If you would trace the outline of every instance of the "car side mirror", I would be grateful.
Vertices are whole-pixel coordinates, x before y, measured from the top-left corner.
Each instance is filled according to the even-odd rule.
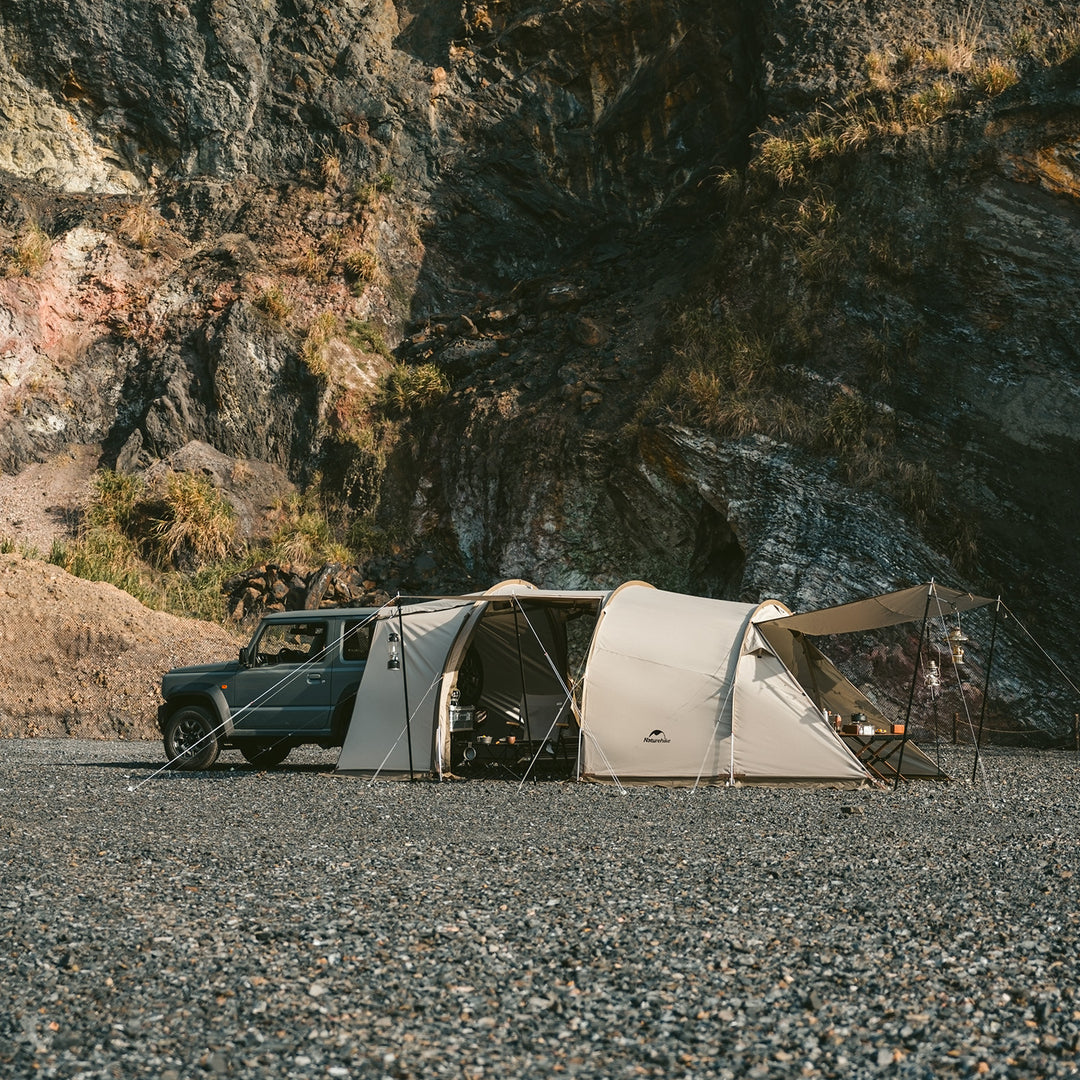
[[[246,646],[240,648],[239,653],[239,663],[245,667],[250,666],[250,662],[248,656],[248,648]]]

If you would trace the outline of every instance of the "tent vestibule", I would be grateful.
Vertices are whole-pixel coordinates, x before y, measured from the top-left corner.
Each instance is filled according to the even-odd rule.
[[[578,617],[594,618],[609,594],[601,591],[543,591],[521,582],[508,582],[480,595],[393,608],[378,625],[372,642],[370,663],[359,688],[348,733],[336,766],[340,772],[396,773],[412,769],[442,778],[463,765],[466,749],[477,764],[507,760],[509,747],[520,745],[522,755],[534,744],[561,737],[561,728],[576,727],[572,697],[572,659],[568,645],[567,624]],[[387,635],[401,625],[400,668],[390,669],[373,658],[385,656]],[[468,717],[468,724],[455,730],[453,720]],[[410,715],[406,718],[406,684]],[[411,740],[411,765],[407,752]]]

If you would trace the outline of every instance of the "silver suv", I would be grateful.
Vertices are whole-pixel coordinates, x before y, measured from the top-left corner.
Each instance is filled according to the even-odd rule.
[[[158,721],[170,767],[188,769],[209,769],[223,749],[237,748],[250,763],[263,768],[279,765],[296,745],[312,744],[328,748],[342,745],[366,663],[377,609],[343,608],[322,610],[280,612],[265,616],[235,661],[176,668],[163,675]]]

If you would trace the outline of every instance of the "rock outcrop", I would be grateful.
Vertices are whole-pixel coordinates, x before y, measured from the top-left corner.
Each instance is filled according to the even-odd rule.
[[[142,471],[196,440],[231,458],[275,465],[300,487],[316,482],[431,557],[447,588],[519,575],[549,585],[612,584],[629,577],[734,599],[773,595],[795,606],[828,603],[934,576],[1003,596],[1065,659],[1080,641],[1058,598],[1068,594],[1078,515],[1076,456],[1080,398],[1076,287],[1080,278],[1080,106],[1076,23],[1052,1],[975,7],[785,0],[769,5],[546,0],[543,4],[278,0],[247,7],[222,0],[132,6],[117,0],[9,0],[0,16],[0,228],[7,254],[0,290],[0,462],[11,473],[72,445],[102,444],[104,464]],[[447,398],[400,421],[398,442],[375,451],[362,404],[394,362],[435,365],[452,383]],[[1008,696],[1022,718],[1061,728],[1075,707],[1037,652],[1016,647]],[[701,381],[722,360],[714,390]]]

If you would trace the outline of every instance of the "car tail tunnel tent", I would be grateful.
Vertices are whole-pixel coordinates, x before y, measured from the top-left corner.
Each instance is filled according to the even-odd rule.
[[[878,711],[815,647],[809,637],[924,618],[927,585],[894,602],[885,597],[796,616],[778,601],[744,604],[671,593],[634,581],[612,591],[548,591],[514,580],[481,594],[390,606],[381,613],[337,768],[341,773],[448,776],[473,763],[510,763],[518,770],[544,753],[567,762],[567,775],[602,781],[680,784],[809,783],[851,786],[889,777],[888,766],[859,759],[864,749],[850,744],[828,721],[829,712],[880,717]],[[903,746],[903,775],[939,775],[931,760],[905,739]]]
[[[443,778],[464,762],[467,750],[485,759],[507,759],[532,746],[555,748],[566,758],[576,753],[577,707],[572,688],[574,664],[571,647],[578,622],[586,623],[585,644],[609,591],[544,591],[514,580],[497,586],[483,595],[441,599],[387,609],[376,625],[368,661],[338,764],[338,771],[394,774],[428,772]]]

